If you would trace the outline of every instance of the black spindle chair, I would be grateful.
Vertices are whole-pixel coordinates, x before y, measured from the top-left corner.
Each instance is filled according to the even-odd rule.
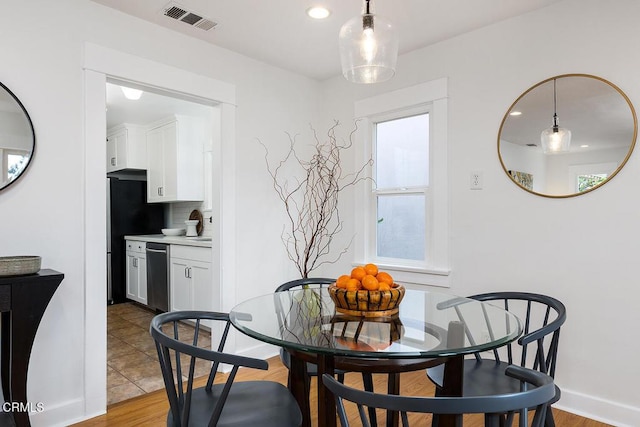
[[[433,414],[432,425],[437,426],[443,415],[455,417],[455,426],[461,426],[463,414],[484,414],[485,427],[510,427],[517,413],[526,407],[533,411],[531,427],[542,427],[544,424],[548,402],[555,394],[553,379],[549,376],[540,372],[516,366],[509,366],[503,374],[520,384],[520,390],[512,393],[494,395],[463,397],[427,397],[403,396],[373,393],[352,388],[338,382],[330,376],[324,374],[323,381],[336,398],[337,411],[342,427],[349,427],[349,423],[344,401],[356,403],[362,427],[370,427],[366,409],[379,408],[388,411],[399,411],[403,427],[409,427],[410,413]],[[506,421],[502,414],[510,414]],[[420,420],[420,425],[425,425],[424,420]]]
[[[523,322],[524,333],[516,342],[510,343],[502,349],[493,350],[493,358],[483,358],[480,353],[474,354],[475,358],[464,360],[463,396],[482,396],[515,392],[519,390],[520,382],[503,374],[508,366],[516,365],[533,369],[549,375],[552,379],[555,375],[560,329],[566,319],[566,308],[560,301],[549,296],[534,293],[514,292],[496,292],[474,295],[469,298],[498,305],[519,317]],[[427,375],[435,383],[437,394],[443,382],[444,367],[439,366],[427,369]],[[551,427],[555,425],[550,405],[558,401],[561,395],[560,389],[555,385],[555,392],[547,406],[546,426]],[[460,300],[453,299],[449,302],[441,303],[438,308],[444,309],[454,307],[460,320],[464,321],[463,310],[460,309]],[[477,339],[466,329],[467,339],[472,343]],[[491,325],[487,324],[487,333],[492,334]]]
[[[301,411],[292,395],[286,387],[276,382],[268,381],[254,381],[234,382],[239,366],[264,370],[268,370],[268,362],[261,360],[222,352],[230,326],[228,314],[198,311],[176,311],[157,315],[151,321],[150,332],[155,341],[165,386],[170,406],[167,418],[167,426],[177,427],[198,426],[269,426],[276,427],[299,426],[303,423]],[[202,321],[209,321],[210,326],[223,321],[224,327],[217,351],[198,347],[198,340],[201,330]],[[194,380],[196,376],[196,364],[198,360],[204,361],[208,375],[206,385],[194,389]],[[232,367],[225,383],[214,384],[214,380],[220,364],[228,364]],[[212,331],[217,330],[212,326]]]

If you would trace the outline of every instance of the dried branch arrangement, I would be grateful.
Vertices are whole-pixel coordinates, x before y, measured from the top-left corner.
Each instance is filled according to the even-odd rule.
[[[348,140],[337,140],[336,129],[341,125],[336,121],[321,141],[317,133],[312,127],[313,143],[314,148],[309,159],[302,158],[296,146],[296,136],[289,135],[289,149],[284,158],[274,165],[269,164],[269,151],[264,144],[267,169],[273,181],[273,186],[285,208],[288,220],[283,230],[282,239],[288,255],[304,279],[314,270],[324,264],[336,262],[349,248],[352,241],[337,254],[331,251],[332,240],[343,228],[338,205],[341,192],[348,187],[355,186],[358,182],[369,179],[366,175],[367,168],[374,162],[370,159],[352,173],[345,172],[341,163],[341,154],[352,147],[354,135],[357,130],[357,122],[349,134]]]

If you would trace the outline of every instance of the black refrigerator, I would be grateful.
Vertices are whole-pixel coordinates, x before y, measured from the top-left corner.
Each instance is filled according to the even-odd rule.
[[[126,302],[126,248],[124,235],[160,234],[164,224],[164,208],[162,204],[147,204],[147,192],[146,181],[136,180],[128,180],[112,177],[108,178],[107,217],[107,292],[108,304]]]

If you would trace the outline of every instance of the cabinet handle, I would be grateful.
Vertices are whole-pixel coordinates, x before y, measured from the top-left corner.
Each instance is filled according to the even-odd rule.
[[[158,187],[158,196],[163,196],[163,187]]]
[[[113,157],[111,159],[111,166],[116,166],[116,159],[117,158]]]
[[[185,278],[191,278],[191,268],[189,267],[185,267]]]
[[[133,267],[138,267],[137,258],[133,258]]]

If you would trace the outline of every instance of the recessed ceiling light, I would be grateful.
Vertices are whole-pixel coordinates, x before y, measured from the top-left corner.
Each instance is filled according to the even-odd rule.
[[[310,17],[314,19],[324,19],[328,17],[331,13],[327,8],[320,6],[315,6],[317,7],[312,7],[308,9],[307,10],[307,15]]]
[[[580,148],[587,148],[590,146],[587,144],[584,144],[580,145]]]
[[[510,116],[518,116],[522,115],[522,112],[518,111],[512,111],[510,114]]]

